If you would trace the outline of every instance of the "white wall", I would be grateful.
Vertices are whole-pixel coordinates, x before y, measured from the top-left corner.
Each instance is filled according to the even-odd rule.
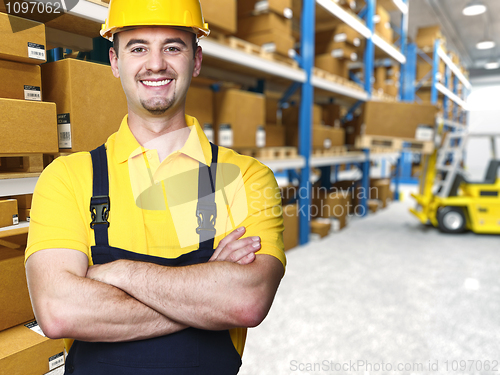
[[[472,134],[476,133],[499,134],[496,138],[496,158],[500,159],[500,76],[496,77],[482,78],[471,81],[473,87],[470,95],[468,99],[468,104],[470,109],[468,120],[469,132]],[[489,162],[493,156],[493,148],[489,139],[485,138],[470,138],[467,147],[465,164],[468,179],[473,180],[482,180]]]

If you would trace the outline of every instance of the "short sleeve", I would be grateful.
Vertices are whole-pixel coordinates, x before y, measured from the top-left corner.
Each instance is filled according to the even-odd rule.
[[[75,155],[56,159],[43,171],[34,190],[27,247],[25,255],[25,259],[37,251],[55,248],[66,248],[80,251],[89,256],[89,233],[87,219],[84,209],[84,201],[91,189],[85,181],[89,181],[89,170],[88,163],[91,157],[84,154],[75,154]]]

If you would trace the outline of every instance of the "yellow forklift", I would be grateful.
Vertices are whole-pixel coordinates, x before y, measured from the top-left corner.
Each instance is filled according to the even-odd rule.
[[[496,138],[500,138],[500,134],[468,134],[464,128],[457,127],[454,132],[448,132],[445,136],[441,147],[437,147],[432,155],[425,157],[422,161],[423,168],[420,181],[419,194],[411,194],[417,202],[416,208],[409,210],[424,224],[431,224],[446,233],[461,233],[468,230],[478,233],[485,233],[500,234],[500,159],[496,153]],[[486,137],[490,139],[492,151],[492,158],[489,162],[485,177],[482,181],[467,181],[464,175],[463,164],[463,157],[468,139],[472,137]]]

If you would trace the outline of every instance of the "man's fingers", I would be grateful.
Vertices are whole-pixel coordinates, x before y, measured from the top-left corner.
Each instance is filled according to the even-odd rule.
[[[235,263],[239,261],[250,253],[253,253],[260,250],[261,246],[259,237],[250,237],[235,241],[227,245],[218,256],[217,260],[222,261],[227,261]]]
[[[213,260],[217,259],[222,250],[224,249],[227,244],[237,240],[243,236],[246,231],[246,227],[240,227],[235,230],[221,240],[212,256],[209,261],[213,261]]]

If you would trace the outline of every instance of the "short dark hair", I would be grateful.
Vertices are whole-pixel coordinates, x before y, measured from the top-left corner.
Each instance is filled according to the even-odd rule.
[[[115,33],[113,36],[113,47],[116,53],[118,59],[119,51],[119,33]],[[193,33],[192,43],[193,53],[193,58],[196,57],[196,53],[198,45],[197,35]]]

